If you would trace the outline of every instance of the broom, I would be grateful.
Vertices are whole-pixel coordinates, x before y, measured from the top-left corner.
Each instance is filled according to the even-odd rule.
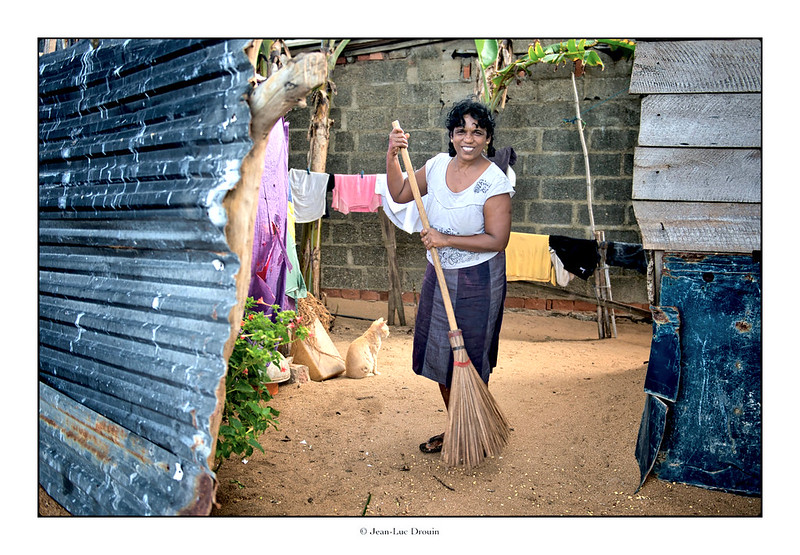
[[[448,411],[448,424],[445,432],[442,449],[442,459],[447,467],[464,466],[468,471],[482,462],[485,457],[498,455],[508,441],[510,426],[468,356],[461,331],[458,327],[437,249],[433,246],[430,250],[450,328],[448,335],[453,353],[454,363]],[[407,149],[402,148],[401,155],[412,191],[424,228],[430,227]],[[393,121],[393,128],[400,128],[399,121]]]

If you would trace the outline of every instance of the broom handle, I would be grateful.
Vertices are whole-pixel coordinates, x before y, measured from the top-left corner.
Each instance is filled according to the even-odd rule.
[[[430,250],[444,303],[444,305],[451,331],[457,330],[458,328],[453,309],[448,287],[445,279],[437,249],[431,246]],[[430,228],[426,212],[421,197],[411,161],[406,148],[401,148],[400,152],[412,191],[421,219],[424,228]],[[392,124],[395,129],[400,128],[399,120],[395,120]]]

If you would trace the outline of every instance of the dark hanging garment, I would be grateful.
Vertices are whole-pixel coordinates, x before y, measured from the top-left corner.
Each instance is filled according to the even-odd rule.
[[[516,153],[513,148],[514,147],[504,147],[495,151],[495,155],[489,158],[489,160],[495,163],[506,174],[509,166],[513,166],[515,164],[517,157]]]
[[[637,271],[643,274],[647,274],[647,262],[642,244],[635,244],[619,242],[606,242],[607,251],[606,254],[606,263],[611,266],[620,267]]]
[[[563,236],[553,235],[549,235],[549,245],[555,252],[563,264],[565,269],[580,278],[586,280],[593,274],[600,259],[597,242],[593,240],[577,239]]]

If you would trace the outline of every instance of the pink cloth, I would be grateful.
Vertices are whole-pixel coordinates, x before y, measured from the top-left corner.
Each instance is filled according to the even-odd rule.
[[[334,174],[334,187],[332,193],[332,208],[344,214],[351,212],[376,212],[381,203],[380,195],[375,194],[376,175],[348,175]]]

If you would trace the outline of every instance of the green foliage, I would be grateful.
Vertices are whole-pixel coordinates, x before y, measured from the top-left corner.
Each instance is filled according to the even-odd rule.
[[[635,42],[624,39],[572,39],[543,47],[539,41],[529,46],[527,55],[521,57],[505,67],[493,72],[491,79],[487,79],[488,71],[497,58],[499,48],[497,39],[482,40],[475,39],[475,42],[484,83],[484,102],[494,111],[503,91],[514,80],[519,81],[521,77],[530,75],[530,67],[538,63],[565,64],[570,61],[574,63],[579,62],[586,66],[592,66],[604,69],[604,64],[595,48],[599,45],[603,45],[622,58],[631,58],[635,52]]]
[[[564,42],[554,44],[543,48],[538,41],[529,47],[528,54],[529,60],[533,63],[540,62],[554,64],[566,63],[568,61],[577,62],[579,61],[588,66],[599,66],[604,69],[604,65],[599,55],[592,47],[597,44],[597,40],[587,44],[587,39],[576,40],[572,39]]]
[[[216,455],[220,461],[235,455],[243,457],[252,455],[254,449],[265,451],[257,439],[271,426],[277,429],[277,418],[280,412],[265,404],[272,398],[265,385],[270,381],[267,369],[271,362],[279,367],[283,357],[278,348],[295,340],[306,339],[309,330],[299,324],[300,318],[294,311],[280,311],[280,306],[272,305],[271,315],[252,309],[258,304],[267,305],[261,298],[257,301],[250,297],[246,301],[240,332],[229,360],[226,381],[226,395],[222,422],[219,428]]]
[[[485,40],[477,39],[475,41],[479,62],[484,70],[496,62],[499,49],[498,41],[494,39]]]

